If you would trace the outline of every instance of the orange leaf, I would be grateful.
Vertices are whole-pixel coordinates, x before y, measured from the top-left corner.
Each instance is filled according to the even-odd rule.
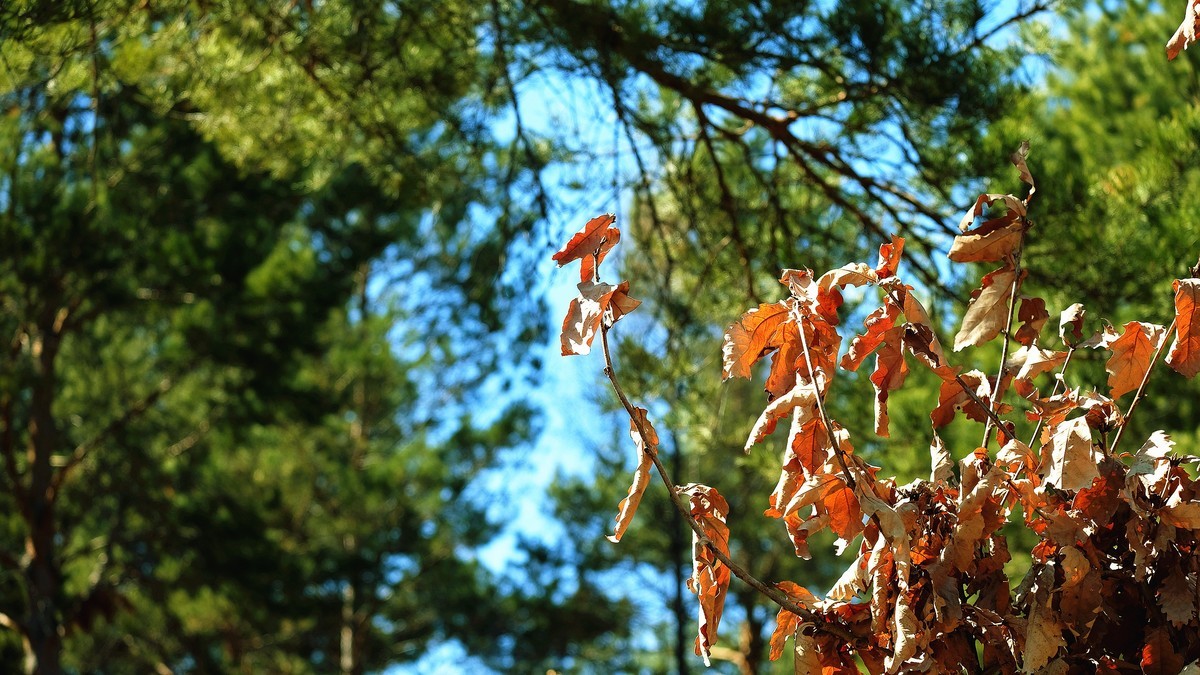
[[[573,236],[561,250],[551,257],[560,267],[575,260],[581,260],[581,282],[590,282],[595,280],[596,267],[621,238],[618,228],[610,227],[615,221],[615,214],[604,214],[588,221],[583,228]]]
[[[797,324],[793,321],[785,321],[779,328],[774,341],[778,343],[780,347],[771,355],[771,365],[764,389],[770,396],[772,400],[784,395],[795,386],[798,363],[803,357],[802,343],[799,336]]]
[[[1184,659],[1177,646],[1172,640],[1166,626],[1158,626],[1146,630],[1146,641],[1141,653],[1141,662],[1142,672],[1147,675],[1174,675],[1180,673],[1185,664]]]
[[[839,476],[836,481],[832,481],[828,484],[822,500],[823,505],[830,515],[830,528],[842,539],[849,540],[862,531],[863,527],[862,519],[863,515],[859,502],[852,489],[845,484]]]
[[[761,304],[758,308],[749,310],[736,322],[727,329],[723,345],[723,379],[734,377],[750,378],[750,367],[765,354],[779,347],[781,343],[779,332],[780,327],[789,317],[788,307],[784,302]]]
[[[781,608],[777,616],[777,624],[770,640],[770,652],[769,659],[773,661],[778,659],[782,654],[786,638],[795,632],[801,620],[799,616],[785,609]],[[820,600],[805,588],[789,581],[776,583],[776,587],[782,591],[797,604],[807,609]]]
[[[1009,304],[1017,277],[1015,269],[1009,264],[984,276],[980,288],[976,292],[963,318],[962,325],[954,340],[954,351],[959,351],[968,346],[978,346],[989,341],[998,335],[1004,328],[1009,316]]]
[[[1111,398],[1115,400],[1125,394],[1138,388],[1151,365],[1151,361],[1165,337],[1165,330],[1161,325],[1132,321],[1127,323],[1121,336],[1108,343],[1113,353],[1105,365],[1109,375],[1108,384],[1111,389]]]
[[[659,440],[655,430],[647,417],[647,410],[636,406],[635,410],[637,423],[634,419],[630,420],[630,436],[634,441],[637,448],[638,464],[633,481],[628,491],[627,497],[620,502],[614,534],[606,537],[614,543],[618,543],[634,517],[645,490],[650,481],[650,472],[653,462],[651,455],[656,454]],[[638,429],[638,421],[648,436],[643,438]]]
[[[890,330],[894,326],[900,310],[891,302],[887,302],[866,316],[864,321],[865,333],[854,337],[851,342],[848,350],[841,360],[841,368],[856,372],[863,362],[883,341],[884,333]]]
[[[901,237],[892,235],[890,242],[881,245],[879,251],[879,261],[875,269],[875,272],[878,279],[883,279],[895,276],[897,271],[904,245],[905,240]]]
[[[717,558],[711,549],[693,534],[693,572],[687,587],[698,596],[699,608],[698,635],[695,642],[695,653],[702,656],[706,666],[710,666],[711,647],[716,643],[718,626],[721,618],[732,574],[728,567]],[[726,521],[728,503],[714,488],[698,484],[690,484],[677,488],[680,494],[688,498],[691,514],[700,526],[705,535],[721,553],[728,555],[729,530]]]
[[[792,438],[789,446],[791,451],[809,476],[817,473],[828,458],[832,449],[825,426],[819,417],[815,417],[799,427]]]
[[[1200,301],[1200,279],[1182,279],[1174,281],[1176,321],[1176,336],[1166,359],[1166,364],[1187,378],[1193,378],[1200,370]]]

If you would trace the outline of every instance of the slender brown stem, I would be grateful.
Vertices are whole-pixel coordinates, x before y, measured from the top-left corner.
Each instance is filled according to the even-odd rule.
[[[646,444],[643,451],[649,456],[666,487],[673,505],[693,531],[698,541],[709,548],[715,557],[728,567],[734,575],[784,609],[815,625],[817,629],[833,635],[850,644],[857,642],[854,636],[841,627],[827,622],[825,618],[792,601],[786,594],[755,577],[716,546],[683,503],[669,473],[657,455],[657,449]],[[601,340],[605,362],[604,373],[642,439],[651,438],[620,385],[613,367],[607,334],[610,327],[601,325]]]
[[[1014,255],[1014,277],[1011,285],[1009,303],[1005,327],[1002,334],[1003,340],[999,366],[996,379],[996,391],[997,395],[993,397],[989,411],[994,413],[1001,400],[1001,385],[1008,357],[1011,332],[1016,304],[1017,296],[1021,280],[1021,258],[1024,241],[1024,234],[1022,234],[1020,243]],[[992,421],[994,414],[986,421],[982,447],[987,448],[989,444],[993,426]],[[1003,427],[997,422],[998,429]]]
[[[964,392],[977,404],[983,409],[988,418],[988,421],[994,424],[998,428],[1003,428],[1003,423],[993,410],[980,398],[972,390],[966,381],[959,374],[954,377]]]
[[[1165,346],[1176,328],[1176,320],[1173,319],[1156,350],[1131,403],[1120,425],[1109,449],[1110,454],[1115,452],[1118,444],[1121,439],[1130,419],[1138,404],[1144,397],[1144,392],[1151,374]]]
[[[826,429],[831,446],[843,473],[846,483],[852,490],[856,490],[857,482],[851,474],[842,452],[837,438],[832,426],[832,422],[825,409],[823,402],[824,397],[816,381],[816,377],[813,371],[811,356],[804,330],[802,318],[793,311],[797,322],[797,326],[805,361],[808,365],[810,377],[812,377],[817,408],[823,425]]]

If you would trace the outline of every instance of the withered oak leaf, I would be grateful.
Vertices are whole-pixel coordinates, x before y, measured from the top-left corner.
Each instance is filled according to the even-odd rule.
[[[1106,364],[1106,369],[1109,374],[1108,384],[1111,390],[1110,397],[1115,400],[1125,394],[1138,388],[1150,367],[1152,359],[1165,337],[1165,328],[1156,324],[1131,321],[1126,324],[1120,337],[1108,342],[1108,346],[1112,353]]]
[[[1006,265],[983,276],[980,289],[975,292],[962,321],[962,325],[954,340],[954,351],[960,351],[966,347],[982,345],[997,336],[1004,329],[1009,317],[1009,305],[1017,279],[1017,271],[1010,265]]]
[[[1174,281],[1175,298],[1176,334],[1165,362],[1176,371],[1188,378],[1194,377],[1200,370],[1200,279],[1191,278]]]
[[[699,604],[698,634],[695,643],[695,653],[701,656],[706,666],[710,666],[711,650],[717,639],[718,629],[731,579],[731,570],[693,533],[693,573],[687,584],[689,589],[698,596]],[[695,483],[677,488],[680,495],[687,498],[691,516],[700,526],[705,535],[722,554],[729,555],[729,531],[726,521],[729,508],[727,501],[713,488]]]
[[[780,328],[789,318],[789,307],[783,302],[763,303],[759,307],[748,311],[726,330],[722,351],[723,355],[723,379],[734,377],[750,378],[751,366],[765,354],[781,346],[782,342]]]
[[[619,229],[612,227],[616,219],[615,214],[603,214],[588,221],[583,228],[572,237],[552,258],[560,267],[575,260],[581,260],[581,282],[594,281],[596,267],[619,241],[620,237]]]
[[[615,286],[606,283],[583,281],[578,286],[580,295],[572,300],[562,326],[560,338],[562,356],[590,354],[591,346],[603,321],[610,325],[640,305],[639,301],[628,296],[629,284],[626,280]]]
[[[634,407],[635,417],[630,420],[630,435],[637,449],[638,463],[633,480],[626,497],[619,504],[614,534],[607,537],[612,543],[618,543],[627,529],[635,514],[645,491],[650,481],[650,475],[653,464],[652,455],[657,453],[659,439],[656,431],[647,416],[647,410],[640,407]],[[647,434],[644,439],[638,428],[640,424]]]

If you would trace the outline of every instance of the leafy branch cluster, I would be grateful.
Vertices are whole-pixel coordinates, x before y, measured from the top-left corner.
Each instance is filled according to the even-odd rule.
[[[598,266],[620,238],[612,214],[593,219],[553,257],[559,265],[581,261],[581,284],[562,327],[562,354],[586,354],[599,334],[608,378],[628,415],[640,462],[628,495],[620,504],[613,542],[621,540],[655,469],[695,535],[691,588],[701,600],[696,652],[708,662],[732,575],[739,577],[781,606],[770,652],[777,659],[791,638],[797,673],[914,672],[1200,672],[1200,555],[1200,485],[1185,468],[1200,458],[1176,453],[1167,434],[1156,431],[1133,453],[1118,448],[1161,354],[1169,367],[1191,379],[1200,369],[1200,268],[1174,283],[1176,315],[1168,326],[1136,321],[1086,334],[1081,304],[1061,311],[1057,349],[1041,341],[1050,314],[1043,299],[1022,296],[1022,256],[1036,184],[1026,165],[1027,143],[1011,157],[1028,194],[982,194],[963,219],[948,256],[956,263],[1000,263],[982,278],[953,340],[954,353],[1000,339],[1001,361],[994,375],[952,364],[924,307],[898,273],[905,240],[895,237],[881,246],[878,264],[853,263],[818,276],[808,269],[785,269],[780,279],[789,296],[751,309],[727,330],[723,348],[724,377],[750,377],[756,362],[770,360],[765,386],[769,402],[749,433],[746,451],[770,436],[782,421],[790,425],[779,478],[765,515],[781,520],[798,557],[809,558],[808,538],[827,528],[837,535],[839,551],[858,543],[856,558],[823,598],[790,580],[768,585],[729,557],[729,505],[714,488],[694,483],[677,487],[657,456],[658,438],[645,410],[631,404],[614,371],[607,332],[637,305],[627,283],[601,283]],[[830,417],[825,404],[839,369],[855,372],[874,354],[875,434],[889,435],[888,397],[905,383],[911,364],[931,370],[942,382],[932,413],[931,478],[900,486],[856,453],[848,430]],[[843,353],[838,314],[846,287],[877,287],[881,301]],[[1014,519],[1035,537],[1031,568],[1014,592],[1003,569],[1010,556],[1004,525]],[[1066,374],[1078,349],[1106,350],[1108,379],[1103,391],[1070,386]],[[981,444],[957,463],[937,433],[960,415],[983,426]],[[1015,421],[1022,412],[1035,429],[1027,441],[1018,437]],[[1134,394],[1124,411],[1119,400]]]

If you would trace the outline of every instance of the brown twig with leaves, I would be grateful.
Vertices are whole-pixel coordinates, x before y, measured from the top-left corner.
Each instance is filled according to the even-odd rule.
[[[798,672],[872,672],[1177,672],[1200,663],[1200,482],[1178,466],[1191,456],[1171,456],[1173,442],[1161,431],[1152,435],[1126,465],[1115,453],[1163,352],[1167,366],[1190,378],[1200,372],[1200,269],[1175,282],[1175,316],[1169,327],[1130,321],[1119,334],[1109,326],[1085,339],[1083,309],[1074,305],[1061,314],[1059,334],[1066,351],[1048,350],[1037,343],[1049,315],[1041,298],[1018,299],[1030,201],[1036,190],[1023,147],[1011,157],[1029,191],[1026,196],[982,194],[964,219],[949,254],[953,262],[1003,263],[983,277],[954,339],[955,352],[1004,336],[1000,366],[994,379],[949,362],[926,310],[897,275],[904,241],[896,237],[882,246],[876,267],[856,262],[817,276],[808,270],[785,270],[780,278],[788,297],[750,309],[727,330],[723,347],[724,377],[751,377],[755,363],[770,358],[765,388],[770,400],[748,435],[746,450],[768,439],[782,420],[791,420],[779,479],[765,514],[781,520],[798,556],[808,557],[808,537],[828,527],[848,546],[859,540],[856,559],[823,599],[793,582],[766,583],[729,557],[728,504],[714,488],[693,484],[677,488],[657,455],[657,436],[644,408],[633,406],[615,374],[608,333],[617,321],[640,304],[628,296],[629,283],[601,284],[597,268],[619,237],[612,215],[593,219],[553,257],[558,263],[581,261],[581,284],[562,327],[563,354],[585,354],[599,333],[609,382],[629,417],[640,463],[628,496],[620,504],[614,542],[630,524],[654,466],[695,537],[692,588],[702,607],[696,649],[708,662],[732,573],[781,607],[770,653],[776,659],[791,638]],[[942,380],[937,404],[929,415],[935,436],[931,479],[899,487],[854,453],[848,430],[832,419],[825,404],[838,369],[855,371],[874,353],[875,434],[889,436],[888,396],[906,382],[910,359]],[[1003,569],[1010,556],[1002,526],[1019,506],[1027,529],[1037,538],[1031,570],[1013,594]],[[844,352],[837,327],[843,287],[877,286],[883,299]],[[1107,392],[1072,389],[1065,379],[1073,354],[1082,346],[1109,350]],[[956,470],[937,433],[960,415],[984,426],[983,446],[965,453]],[[1018,420],[1004,418],[1017,409],[1003,400],[1009,385],[1027,405],[1034,429],[1028,445],[1015,438]],[[1056,377],[1047,396],[1038,389],[1038,377]],[[992,428],[1001,433],[998,451],[988,451]],[[1117,401],[1132,391],[1134,398],[1123,415]],[[1021,346],[1010,357],[1010,339]]]

